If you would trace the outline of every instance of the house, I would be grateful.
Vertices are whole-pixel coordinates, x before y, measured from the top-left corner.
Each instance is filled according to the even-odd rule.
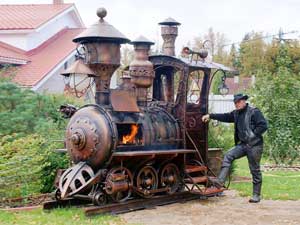
[[[76,44],[72,42],[72,39],[82,32],[85,28],[82,20],[74,4],[66,4],[61,0],[53,0],[53,4],[0,5],[0,67],[10,65],[3,76],[11,76],[13,81],[24,87],[29,88],[37,92],[62,93],[65,86],[63,78],[59,73],[65,69],[75,60]]]

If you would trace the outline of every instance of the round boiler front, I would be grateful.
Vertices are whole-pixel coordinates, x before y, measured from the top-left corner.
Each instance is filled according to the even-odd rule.
[[[69,154],[73,162],[77,163],[81,161],[86,161],[91,167],[95,168],[99,168],[108,158],[110,156],[111,150],[113,147],[112,134],[113,132],[111,127],[109,124],[110,120],[97,106],[89,105],[78,110],[72,117],[68,124],[66,132],[66,145]]]

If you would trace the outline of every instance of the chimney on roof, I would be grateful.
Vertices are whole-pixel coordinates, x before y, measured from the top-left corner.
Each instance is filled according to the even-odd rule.
[[[256,79],[255,75],[252,75],[251,78],[251,85],[254,86],[256,81]]]
[[[239,83],[239,76],[238,75],[234,75],[234,83],[237,84]]]
[[[53,4],[56,5],[60,4],[64,4],[64,0],[53,0]]]

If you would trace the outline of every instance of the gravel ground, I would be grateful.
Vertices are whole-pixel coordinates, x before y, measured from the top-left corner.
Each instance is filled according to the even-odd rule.
[[[174,224],[182,225],[195,224],[200,225],[204,224],[209,225],[213,224],[232,225],[246,225],[250,224],[269,225],[300,225],[300,201],[263,200],[257,204],[252,204],[248,203],[248,198],[238,196],[237,191],[230,190],[225,192],[224,197],[213,197],[206,200],[196,200],[184,203],[178,203],[170,205],[162,206],[150,209],[132,212],[121,215],[121,218],[126,222],[124,223],[135,224],[155,225]]]

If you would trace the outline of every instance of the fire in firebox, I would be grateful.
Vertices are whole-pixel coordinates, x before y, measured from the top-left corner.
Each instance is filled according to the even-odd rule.
[[[126,135],[125,134],[122,138],[122,143],[125,144],[129,144],[127,143],[134,144],[135,138],[138,132],[138,126],[134,124],[131,125],[131,130],[130,134]]]
[[[133,123],[135,124],[117,124],[117,127],[119,135],[119,144],[122,145],[138,145],[142,144],[142,137],[141,126],[138,126],[140,125]]]

